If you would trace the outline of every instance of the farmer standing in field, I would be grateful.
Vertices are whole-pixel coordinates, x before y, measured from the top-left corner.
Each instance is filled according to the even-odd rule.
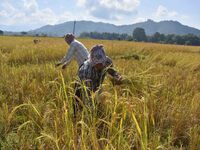
[[[77,62],[79,66],[80,67],[84,62],[84,61],[88,59],[89,53],[87,49],[82,43],[77,40],[76,40],[74,35],[70,33],[69,33],[64,36],[65,42],[70,46],[68,50],[68,51],[64,57],[60,62],[56,64],[56,68],[57,67],[63,64],[62,69],[65,69],[70,62],[71,62],[72,58],[76,58],[75,59]]]
[[[116,83],[120,83],[122,81],[122,77],[117,71],[113,69],[113,64],[111,59],[107,56],[106,55],[104,49],[102,45],[95,45],[91,50],[89,57],[79,69],[78,74],[79,78],[81,81],[86,87],[86,91],[84,91],[81,87],[81,85],[76,91],[76,96],[80,98],[80,99],[84,101],[84,103],[89,103],[85,101],[90,100],[91,92],[95,92],[99,90],[102,83],[103,83],[106,73],[107,73],[113,77]]]

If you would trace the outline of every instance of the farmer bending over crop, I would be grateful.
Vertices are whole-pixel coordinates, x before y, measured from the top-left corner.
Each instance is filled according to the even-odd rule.
[[[111,67],[113,67],[112,60],[107,56],[106,55],[104,49],[102,45],[95,45],[91,50],[89,57],[80,68],[78,72],[78,75],[81,81],[86,87],[87,90],[85,91],[79,86],[80,87],[76,89],[76,96],[80,98],[83,102],[87,104],[88,102],[85,101],[90,100],[90,97],[88,100],[88,95],[89,97],[91,96],[91,92],[95,92],[99,89],[101,84],[103,83],[105,76],[107,72],[114,78],[116,82],[120,83],[122,79],[122,76],[116,71]]]
[[[64,38],[66,43],[70,46],[68,50],[68,51],[64,57],[60,62],[56,64],[56,68],[57,67],[63,64],[62,69],[65,69],[68,64],[69,64],[73,57],[74,57],[77,62],[79,66],[80,67],[84,62],[84,61],[88,59],[88,57],[89,53],[87,49],[82,43],[75,39],[74,35],[69,33],[67,34],[66,34]]]

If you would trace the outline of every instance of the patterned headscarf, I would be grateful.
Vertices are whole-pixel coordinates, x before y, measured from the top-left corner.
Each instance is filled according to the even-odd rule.
[[[92,64],[92,66],[97,65],[95,64],[100,64],[100,63],[104,65],[105,65],[107,58],[104,50],[103,45],[95,45],[91,50],[90,52],[89,59]]]

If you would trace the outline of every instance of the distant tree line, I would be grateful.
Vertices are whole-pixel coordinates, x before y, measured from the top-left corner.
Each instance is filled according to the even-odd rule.
[[[0,35],[3,35],[4,33],[1,29],[0,31]]]
[[[200,36],[192,35],[194,34],[180,35],[171,34],[167,35],[161,34],[158,32],[155,33],[155,34],[151,36],[147,36],[149,42],[158,43],[171,44],[186,45],[200,46]]]
[[[150,36],[147,36],[144,29],[142,28],[138,28],[134,29],[132,36],[131,36],[127,34],[108,33],[90,32],[84,32],[80,34],[80,37],[83,38],[103,39],[108,40],[125,40],[129,41],[148,42],[159,43],[168,44],[174,44],[185,45],[189,45],[200,46],[200,36],[198,36],[191,34],[184,35],[168,34],[169,35],[162,34],[158,32]]]
[[[84,38],[100,39],[111,40],[125,40],[132,41],[132,36],[131,36],[127,34],[110,33],[104,32],[105,33],[93,32],[84,32],[82,33],[81,33],[79,37]]]

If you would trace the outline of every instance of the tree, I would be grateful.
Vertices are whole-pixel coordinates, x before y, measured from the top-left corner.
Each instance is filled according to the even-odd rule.
[[[169,34],[167,35],[166,35],[165,39],[165,43],[170,44],[174,44],[174,39],[175,35],[173,34]]]
[[[0,35],[3,35],[4,33],[1,29],[0,31]]]
[[[138,42],[143,41],[145,41],[143,42],[147,41],[147,37],[144,29],[142,28],[135,28],[133,32],[133,39],[136,41],[140,41]]]
[[[175,42],[173,42],[180,45],[184,45],[185,43],[184,36],[176,35],[174,38]]]
[[[22,30],[21,35],[27,35],[27,32],[23,31]]]
[[[163,34],[158,33],[160,32],[156,32],[151,38],[151,42],[162,43],[163,43],[165,39],[165,35]]]
[[[185,44],[188,45],[200,46],[200,38],[197,36],[192,34],[188,34],[183,37],[185,41]]]
[[[132,37],[131,36],[127,34],[111,33],[105,32],[101,33],[97,32],[93,32],[87,33],[89,32],[84,32],[82,33],[81,33],[79,37],[86,38],[98,39],[113,40],[130,40],[128,41],[132,40]]]

